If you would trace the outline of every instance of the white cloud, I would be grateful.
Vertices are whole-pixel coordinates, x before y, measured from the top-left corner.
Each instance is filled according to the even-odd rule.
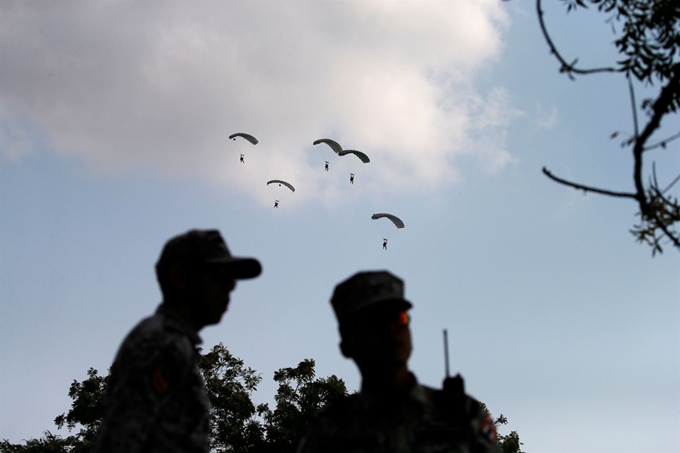
[[[9,160],[16,161],[39,145],[38,134],[32,130],[30,122],[17,115],[11,114],[7,106],[0,104],[0,154]]]
[[[536,108],[535,118],[533,120],[533,127],[535,131],[542,130],[550,130],[554,128],[557,123],[558,119],[558,112],[557,107],[553,105],[546,111],[544,107],[539,103]]]
[[[474,152],[487,169],[496,171],[514,160],[504,147],[504,132],[515,113],[498,88],[487,95],[472,90],[474,76],[501,51],[500,31],[508,22],[497,0],[409,1],[368,0],[364,1],[310,2],[231,1],[227,2],[74,2],[45,5],[41,2],[4,2],[0,8],[0,56],[3,62],[0,96],[4,114],[0,118],[0,153],[16,156],[28,148],[11,141],[18,119],[27,119],[42,132],[55,152],[84,159],[101,170],[120,171],[139,166],[152,168],[165,177],[197,177],[252,193],[270,203],[264,181],[275,178],[294,180],[307,190],[299,190],[295,199],[312,198],[322,184],[331,193],[345,183],[345,174],[332,186],[314,155],[313,139],[329,137],[369,155],[373,161],[357,170],[374,190],[409,189],[409,181],[427,191],[455,178],[455,155]],[[242,166],[227,136],[235,132],[249,132],[260,139]]]

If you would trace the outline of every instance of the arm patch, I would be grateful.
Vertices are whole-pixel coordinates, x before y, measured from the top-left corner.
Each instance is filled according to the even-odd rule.
[[[175,383],[172,378],[165,365],[161,363],[154,365],[151,371],[151,386],[154,392],[158,395],[163,395],[172,389]]]

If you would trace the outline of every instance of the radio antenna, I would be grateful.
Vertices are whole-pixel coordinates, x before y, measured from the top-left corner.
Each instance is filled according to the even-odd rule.
[[[448,340],[447,329],[443,329],[443,334],[444,347],[445,369],[447,379],[450,376],[449,363]]]

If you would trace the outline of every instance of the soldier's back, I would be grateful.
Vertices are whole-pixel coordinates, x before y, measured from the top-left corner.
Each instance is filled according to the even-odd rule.
[[[499,451],[495,441],[495,432],[489,431],[488,437],[483,434],[483,425],[490,422],[490,417],[476,400],[466,395],[464,402],[466,413],[464,421],[453,421],[443,391],[416,384],[404,399],[381,401],[367,394],[357,393],[330,404],[320,412],[317,424],[312,429],[308,437],[301,445],[300,452],[404,453],[408,452],[435,453],[439,452],[482,453]]]

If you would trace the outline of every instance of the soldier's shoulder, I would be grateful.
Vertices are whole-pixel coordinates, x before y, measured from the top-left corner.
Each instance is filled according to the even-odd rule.
[[[437,405],[450,404],[452,400],[450,396],[446,393],[444,389],[436,388],[420,384],[423,392],[426,397]],[[465,392],[462,397],[462,399],[467,413],[471,416],[479,416],[485,413],[486,409],[485,405],[475,398]]]
[[[158,314],[154,314],[143,319],[136,324],[130,331],[125,338],[123,344],[129,347],[137,347],[147,343],[158,342],[165,336],[165,322],[162,316]]]
[[[473,443],[477,446],[475,451],[494,453],[498,452],[496,427],[490,414],[484,404],[469,394],[463,394],[461,398],[453,398],[442,389],[436,389],[429,387],[425,387],[426,394],[430,396],[434,407],[433,423],[452,423],[456,426],[465,426],[471,436]]]
[[[318,418],[324,420],[338,423],[351,418],[352,414],[356,411],[359,404],[360,396],[356,393],[352,394],[339,397],[328,403],[321,408],[318,413]]]
[[[180,330],[174,328],[172,323],[162,314],[157,313],[143,319],[130,331],[121,344],[117,358],[127,362],[134,363],[140,361],[147,362],[159,355],[170,355],[174,357],[183,357],[188,360],[194,352],[194,348],[190,339]]]
[[[143,341],[180,340],[188,337],[189,335],[176,320],[162,312],[156,312],[156,313],[141,320],[130,332],[126,338],[129,341]]]

